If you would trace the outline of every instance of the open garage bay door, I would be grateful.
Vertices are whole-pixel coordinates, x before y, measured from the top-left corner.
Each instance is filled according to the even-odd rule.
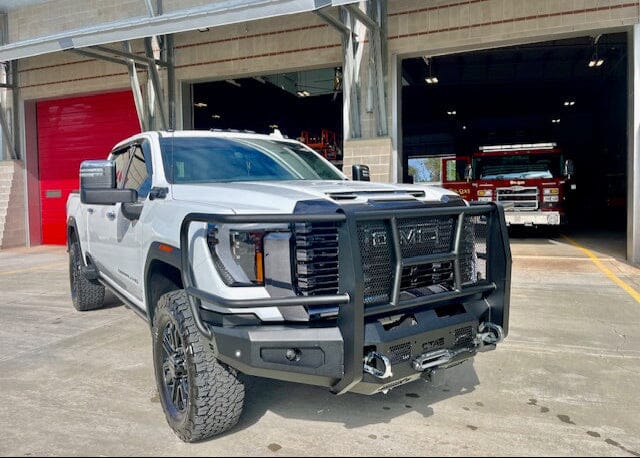
[[[42,228],[42,244],[66,244],[66,202],[68,194],[79,187],[78,173],[80,162],[86,159],[104,159],[112,147],[121,140],[140,131],[139,123],[131,91],[125,91],[82,97],[77,97],[39,102],[37,108],[39,169]]]
[[[403,78],[402,123],[405,181],[444,183],[470,199],[498,200],[515,208],[507,217],[514,224],[545,225],[564,220],[568,223],[563,230],[603,234],[612,239],[623,240],[627,219],[627,176],[633,172],[627,169],[628,156],[627,147],[627,33],[610,33],[448,55],[405,59],[402,64]],[[571,160],[574,167],[567,167],[565,160]]]

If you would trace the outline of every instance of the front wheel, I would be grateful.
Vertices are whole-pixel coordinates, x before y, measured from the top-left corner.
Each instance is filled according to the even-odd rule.
[[[220,434],[235,426],[242,412],[244,400],[244,387],[235,370],[219,362],[216,358],[206,338],[198,332],[185,291],[179,290],[164,294],[158,302],[153,322],[153,355],[156,380],[161,402],[168,422],[178,437],[187,442],[194,442]]]

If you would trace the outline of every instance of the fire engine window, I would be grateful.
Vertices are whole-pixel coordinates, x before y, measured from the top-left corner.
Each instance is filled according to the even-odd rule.
[[[465,171],[467,167],[468,163],[466,159],[451,159],[445,161],[446,167],[446,181],[452,182],[457,181],[465,181]]]
[[[514,179],[537,178],[551,178],[561,176],[562,161],[560,154],[520,154],[522,155],[502,156],[495,156],[481,157],[476,159],[476,176],[482,179]]]

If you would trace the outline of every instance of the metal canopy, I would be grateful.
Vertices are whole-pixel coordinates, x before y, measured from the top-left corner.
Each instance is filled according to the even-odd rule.
[[[182,32],[210,27],[214,27],[311,11],[330,6],[358,2],[354,0],[227,0],[210,4],[171,12],[152,17],[142,16],[100,24],[57,34],[20,41],[0,46],[0,61],[10,61],[64,50],[87,47],[148,37]]]

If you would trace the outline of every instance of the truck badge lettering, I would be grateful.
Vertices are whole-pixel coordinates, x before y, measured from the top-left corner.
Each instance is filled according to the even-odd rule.
[[[387,244],[387,236],[386,232],[372,232],[371,235],[371,240],[372,246],[376,247],[379,246],[386,246]]]
[[[428,228],[414,228],[406,230],[399,229],[400,237],[400,244],[402,245],[423,244],[435,241],[437,242],[438,237],[437,230]]]

